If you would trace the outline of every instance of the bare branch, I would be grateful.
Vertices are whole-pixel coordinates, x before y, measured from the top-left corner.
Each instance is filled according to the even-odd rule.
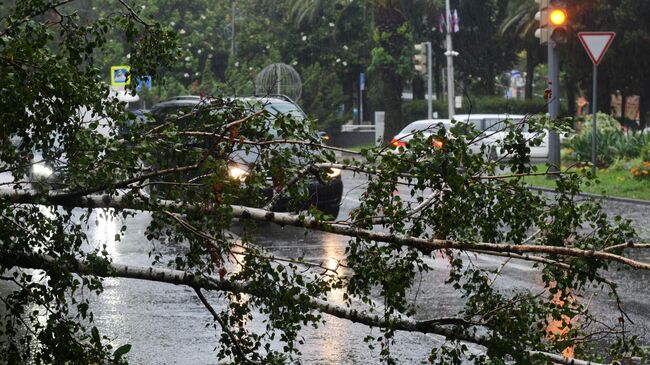
[[[146,22],[123,0],[118,0],[129,12],[135,19],[143,25],[148,27],[151,26],[150,24]]]
[[[214,320],[219,323],[221,328],[227,335],[229,337],[235,348],[235,352],[238,358],[242,360],[247,364],[255,364],[257,363],[247,358],[245,351],[242,348],[236,336],[234,335],[225,322],[214,309],[210,304],[202,293],[200,287],[193,287],[194,290],[201,302],[212,315]]]
[[[272,209],[275,204],[284,196],[291,186],[297,183],[300,179],[305,177],[305,175],[309,170],[313,168],[313,164],[308,164],[295,173],[295,175],[288,181],[282,187],[280,191],[275,191],[271,199],[264,205],[263,209],[269,210]]]
[[[274,212],[258,208],[247,207],[238,205],[231,205],[233,217],[265,221],[281,225],[288,225],[381,242],[397,244],[413,248],[427,254],[439,249],[450,249],[462,251],[489,253],[514,253],[519,254],[528,253],[549,254],[594,259],[620,263],[636,269],[650,270],[650,263],[642,262],[601,250],[586,250],[572,247],[541,245],[502,243],[476,242],[429,238],[423,238],[405,235],[374,231],[353,226],[322,221],[310,216],[287,213]],[[4,198],[13,203],[57,205],[92,208],[141,209],[151,209],[145,204],[121,197],[99,196],[90,196],[70,198],[64,194],[60,195],[45,196],[37,194],[0,191],[0,199]],[[180,205],[174,201],[160,200],[156,202],[157,207],[173,210],[209,212],[210,209],[200,205]]]
[[[646,243],[624,243],[626,244],[622,244],[606,247],[608,248],[603,249],[603,251],[608,252],[613,252],[618,250],[627,249],[643,249],[650,248],[650,244]]]
[[[297,145],[302,145],[314,147],[324,149],[336,151],[343,152],[355,155],[361,155],[361,153],[352,150],[341,148],[306,140],[296,140],[282,139],[263,141],[254,141],[245,139],[236,141],[241,144],[254,145],[259,146],[280,145],[284,144]],[[183,131],[175,133],[180,136],[201,136],[205,137],[212,136],[212,133],[207,132],[195,131]]]
[[[478,328],[483,328],[458,318],[442,318],[419,321],[403,316],[386,319],[385,315],[375,314],[336,305],[315,298],[311,298],[309,305],[314,309],[333,316],[374,327],[383,327],[403,331],[436,334],[446,338],[474,343],[485,346],[489,344],[490,338],[489,331],[485,334],[479,334]],[[68,267],[69,271],[82,275],[94,275],[102,277],[112,277],[136,279],[188,286],[194,289],[202,302],[214,317],[216,313],[202,295],[199,289],[243,293],[262,297],[269,294],[253,289],[245,283],[237,282],[205,276],[196,276],[187,272],[169,269],[149,267],[136,267],[116,264],[100,265],[93,266],[83,262],[78,262],[73,266]],[[10,267],[21,267],[47,271],[60,264],[57,259],[43,255],[30,255],[23,253],[0,251],[0,264]],[[529,350],[529,355],[539,355],[556,362],[567,365],[615,365],[613,364],[602,364],[575,359],[567,359],[560,355],[541,351]]]

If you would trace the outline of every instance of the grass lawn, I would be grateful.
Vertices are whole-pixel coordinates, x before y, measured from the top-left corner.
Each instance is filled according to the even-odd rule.
[[[650,179],[644,180],[638,180],[633,178],[629,169],[613,169],[598,169],[596,174],[597,178],[597,183],[589,186],[583,185],[581,191],[596,194],[600,194],[608,196],[616,196],[637,199],[650,200]],[[531,176],[524,179],[529,185],[538,187],[555,188],[555,183],[553,179],[549,179],[544,176]],[[538,171],[545,171],[546,165],[538,165]]]

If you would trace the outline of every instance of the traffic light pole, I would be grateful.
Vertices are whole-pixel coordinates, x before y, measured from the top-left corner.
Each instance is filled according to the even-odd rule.
[[[556,47],[556,42],[549,38],[548,43],[548,79],[551,84],[551,97],[548,104],[548,111],[550,119],[554,120],[558,117],[560,108],[559,73],[559,56]],[[549,131],[548,140],[548,163],[549,167],[548,171],[552,173],[550,176],[558,176],[552,174],[559,172],[561,164],[560,157],[560,143],[558,133],[554,131]]]
[[[427,115],[428,119],[432,119],[432,101],[433,97],[432,88],[432,80],[433,76],[432,71],[432,46],[431,42],[422,42],[424,43],[415,44],[414,49],[418,52],[413,57],[415,71],[422,76],[426,73],[428,79],[427,86],[427,101],[428,111]]]

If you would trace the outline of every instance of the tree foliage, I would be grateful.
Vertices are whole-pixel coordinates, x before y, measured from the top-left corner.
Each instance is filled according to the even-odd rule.
[[[445,364],[467,361],[478,364],[569,362],[558,354],[569,346],[584,359],[601,359],[604,354],[593,349],[589,338],[603,328],[576,324],[572,318],[593,319],[581,291],[602,286],[616,298],[616,285],[602,275],[617,264],[649,271],[650,264],[624,256],[625,249],[649,246],[635,243],[636,236],[629,222],[609,218],[597,201],[578,202],[579,185],[589,174],[560,174],[555,194],[551,198],[529,191],[522,177],[538,173],[530,162],[522,124],[506,123],[501,147],[511,158],[488,162],[485,149],[473,154],[470,145],[486,137],[473,129],[457,126],[432,136],[416,133],[407,151],[363,150],[363,161],[336,161],[333,147],[323,146],[313,133],[313,124],[262,111],[259,106],[234,99],[210,98],[190,109],[169,116],[164,122],[126,123],[133,118],[99,80],[104,71],[96,64],[96,52],[103,52],[108,34],[122,33],[128,43],[132,77],[168,70],[178,52],[173,29],[153,22],[124,2],[104,16],[89,19],[66,5],[35,0],[12,3],[0,24],[0,114],[1,128],[0,170],[11,175],[0,190],[0,278],[9,290],[1,292],[0,359],[7,363],[126,363],[130,345],[114,346],[95,323],[90,297],[101,296],[104,277],[124,277],[188,285],[213,317],[221,338],[216,357],[234,363],[299,363],[302,328],[322,325],[325,313],[379,328],[364,340],[379,347],[383,363],[399,362],[390,354],[396,331],[432,333],[446,337],[446,346],[432,349],[430,363]],[[304,260],[273,256],[246,234],[236,239],[229,231],[233,219],[295,226],[350,236],[345,255],[336,269]],[[113,208],[104,212],[130,223],[135,210],[149,211],[153,216],[143,238],[159,245],[174,243],[181,247],[173,257],[165,257],[152,245],[153,267],[127,267],[113,262],[105,247],[92,247],[85,232],[93,209]],[[308,177],[324,180],[332,167],[370,176],[361,203],[347,218],[337,221],[315,210],[287,213],[270,212],[273,200],[285,198],[298,203],[307,196]],[[417,278],[434,270],[427,259],[432,256],[445,260],[449,270],[444,284],[461,293],[465,304],[452,316],[416,321],[408,293],[416,289]],[[503,256],[534,263],[544,284],[539,290],[506,291],[492,284],[501,273],[473,262],[473,254]],[[620,318],[607,332],[611,359],[644,354],[636,339],[627,335],[623,310]],[[228,169],[236,150],[255,151],[258,156],[244,183],[229,178]],[[42,161],[52,167],[56,180],[37,180],[30,170]],[[223,291],[227,307],[218,312],[202,292],[209,290]],[[566,129],[561,123],[540,119],[527,120],[529,130]],[[328,293],[343,291],[346,305],[327,303]],[[383,43],[406,42],[406,30],[401,35],[387,34]],[[549,336],[548,326],[556,321],[561,332]],[[272,183],[271,201],[261,192]],[[432,151],[433,139],[443,142],[443,147]],[[261,320],[261,329],[249,326],[253,319]],[[393,193],[397,190],[406,191],[412,200]],[[128,134],[118,134],[117,129],[128,126]],[[473,343],[480,351],[470,351],[466,343]]]

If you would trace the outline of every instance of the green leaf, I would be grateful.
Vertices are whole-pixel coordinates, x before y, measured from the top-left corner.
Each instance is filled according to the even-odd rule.
[[[131,350],[131,345],[129,344],[125,344],[116,349],[113,355],[116,360],[118,360],[120,359]]]

